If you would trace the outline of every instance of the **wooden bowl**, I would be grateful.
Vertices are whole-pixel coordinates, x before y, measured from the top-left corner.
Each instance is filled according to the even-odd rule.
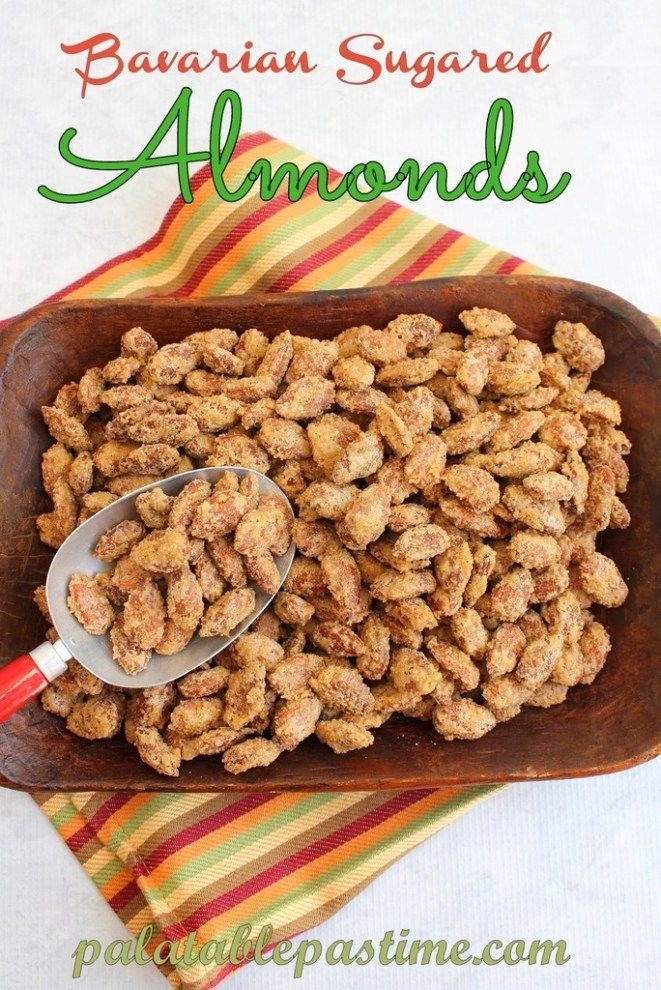
[[[661,726],[660,682],[655,592],[660,570],[656,543],[659,487],[659,414],[654,402],[661,364],[659,335],[651,322],[634,307],[613,294],[585,284],[555,278],[475,276],[338,292],[236,296],[204,300],[89,301],[39,307],[14,321],[0,334],[0,417],[3,427],[0,443],[0,663],[4,663],[43,639],[44,627],[31,598],[34,587],[43,581],[52,555],[38,540],[33,517],[49,507],[40,485],[40,455],[50,441],[38,412],[64,382],[78,379],[87,367],[102,364],[118,353],[120,334],[139,324],[165,344],[191,332],[224,325],[240,331],[255,326],[272,335],[287,327],[297,333],[327,339],[348,326],[366,323],[380,327],[401,312],[426,312],[442,320],[447,329],[456,328],[459,311],[477,305],[503,310],[515,320],[522,334],[546,347],[556,320],[584,321],[601,337],[608,361],[595,377],[595,384],[622,404],[624,428],[633,442],[630,488],[625,498],[634,522],[628,531],[604,534],[603,549],[616,560],[631,588],[624,608],[595,611],[612,636],[613,651],[593,686],[572,688],[566,704],[546,710],[529,709],[476,742],[446,742],[425,723],[394,719],[377,731],[374,746],[339,757],[312,739],[266,768],[235,777],[225,773],[217,756],[184,763],[178,781],[159,776],[141,762],[134,748],[120,738],[89,743],[67,732],[63,722],[34,703],[0,727],[0,782],[19,789],[238,791],[269,790],[375,790],[582,776],[624,769],[649,759],[658,752]]]

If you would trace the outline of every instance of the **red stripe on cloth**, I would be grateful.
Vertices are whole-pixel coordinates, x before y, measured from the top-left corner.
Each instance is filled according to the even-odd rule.
[[[410,281],[414,279],[432,263],[446,251],[462,236],[461,232],[454,230],[448,230],[408,267],[394,277],[391,281],[394,284]]]
[[[144,893],[134,880],[124,886],[120,891],[108,900],[108,904],[117,914],[135,898],[144,898]]]
[[[498,267],[496,274],[501,275],[509,274],[517,268],[520,264],[524,263],[523,259],[515,256],[510,256]]]
[[[75,832],[66,840],[69,847],[73,852],[77,852],[92,838],[96,836],[99,828],[117,811],[135,796],[130,792],[116,792],[108,801],[104,803],[82,828]]]
[[[283,274],[270,288],[270,292],[285,291],[302,278],[319,268],[374,230],[390,216],[400,208],[396,203],[386,202],[383,206],[379,207],[376,212],[349,232],[334,242],[321,249],[309,258],[295,266],[288,272]]]
[[[178,926],[183,925],[186,932],[195,931],[204,924],[296,870],[369,830],[392,816],[433,793],[432,789],[404,792],[365,815],[358,818],[330,834],[278,862],[271,867],[197,909],[186,918],[181,920]],[[164,928],[165,937],[171,938],[170,929]]]
[[[280,211],[291,205],[287,191],[265,203],[262,207],[246,216],[222,239],[214,244],[211,250],[206,254],[185,284],[172,292],[169,296],[189,296],[200,283],[205,276],[223,256],[230,249],[234,247],[245,237],[260,225]],[[305,189],[302,198],[306,199],[316,193],[316,184],[312,184]]]
[[[154,870],[168,857],[215,830],[221,828],[276,798],[277,794],[273,792],[248,794],[225,808],[203,819],[171,836],[136,865],[133,872],[137,875],[146,875]]]

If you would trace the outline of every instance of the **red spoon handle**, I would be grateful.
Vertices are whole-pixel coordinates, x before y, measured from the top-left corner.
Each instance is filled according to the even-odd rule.
[[[0,669],[0,723],[5,721],[41,692],[46,686],[66,669],[66,663],[60,653],[48,642],[36,648],[32,653],[24,654]]]
[[[48,682],[46,678],[30,654],[24,654],[0,670],[0,722],[4,721],[25,705],[29,701],[40,693]]]

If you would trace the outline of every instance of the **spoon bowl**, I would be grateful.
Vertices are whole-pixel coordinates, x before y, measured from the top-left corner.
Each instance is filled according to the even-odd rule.
[[[232,472],[240,479],[248,475],[256,476],[259,494],[276,494],[285,504],[293,519],[292,507],[282,490],[268,477],[249,468],[230,466],[219,466],[186,471],[144,486],[121,497],[78,526],[60,546],[51,563],[45,583],[48,608],[59,640],[41,644],[0,670],[0,721],[6,720],[66,670],[66,663],[74,657],[83,667],[106,683],[121,688],[140,689],[164,684],[182,677],[224,650],[254,622],[275,597],[286,578],[295,554],[293,540],[285,553],[273,557],[280,576],[279,588],[271,595],[254,585],[256,607],[228,636],[203,638],[196,634],[181,652],[168,656],[153,654],[146,668],[134,675],[127,675],[113,659],[109,635],[98,636],[89,634],[69,611],[67,604],[69,582],[73,573],[82,572],[90,576],[107,571],[109,566],[95,557],[93,551],[100,537],[109,529],[126,519],[136,518],[135,500],[138,495],[159,486],[167,495],[176,495],[188,482],[199,479],[215,484],[225,472]]]
[[[68,584],[72,574],[79,571],[91,576],[109,569],[107,565],[93,555],[94,547],[103,533],[123,520],[136,518],[135,501],[137,495],[159,486],[167,495],[176,495],[188,482],[199,479],[214,485],[226,471],[231,471],[240,479],[251,474],[257,478],[260,494],[276,494],[284,501],[293,517],[291,506],[281,489],[267,476],[248,468],[228,466],[197,469],[171,476],[134,490],[98,512],[74,530],[59,548],[51,564],[46,580],[46,596],[54,627],[67,650],[89,671],[111,685],[123,688],[144,688],[163,684],[184,676],[223,650],[248,628],[268,606],[277,592],[270,595],[255,586],[256,608],[226,637],[201,638],[196,634],[182,652],[169,656],[153,655],[147,666],[136,675],[127,675],[113,659],[108,635],[98,636],[87,633],[67,607]],[[274,558],[282,585],[290,569],[295,550],[293,541],[284,555]]]

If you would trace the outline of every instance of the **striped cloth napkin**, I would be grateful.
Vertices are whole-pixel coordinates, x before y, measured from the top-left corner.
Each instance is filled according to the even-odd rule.
[[[220,795],[102,793],[34,794],[37,802],[104,897],[134,935],[150,922],[155,926],[151,947],[164,938],[181,939],[197,931],[197,944],[230,936],[239,924],[249,924],[255,937],[264,925],[273,925],[273,942],[292,937],[329,918],[392,863],[498,787],[455,788],[395,792]],[[364,205],[347,198],[334,203],[323,203],[311,189],[295,204],[284,193],[264,203],[255,191],[235,205],[219,200],[206,167],[194,176],[194,203],[175,200],[154,237],[58,292],[50,300],[160,296],[198,297],[228,293],[346,288],[460,274],[541,273],[533,265],[382,198]],[[244,176],[257,156],[267,158],[276,166],[288,160],[304,166],[314,159],[265,133],[243,136],[225,176]],[[236,968],[230,964],[178,967],[166,962],[160,968],[173,987],[200,990],[215,986]]]

